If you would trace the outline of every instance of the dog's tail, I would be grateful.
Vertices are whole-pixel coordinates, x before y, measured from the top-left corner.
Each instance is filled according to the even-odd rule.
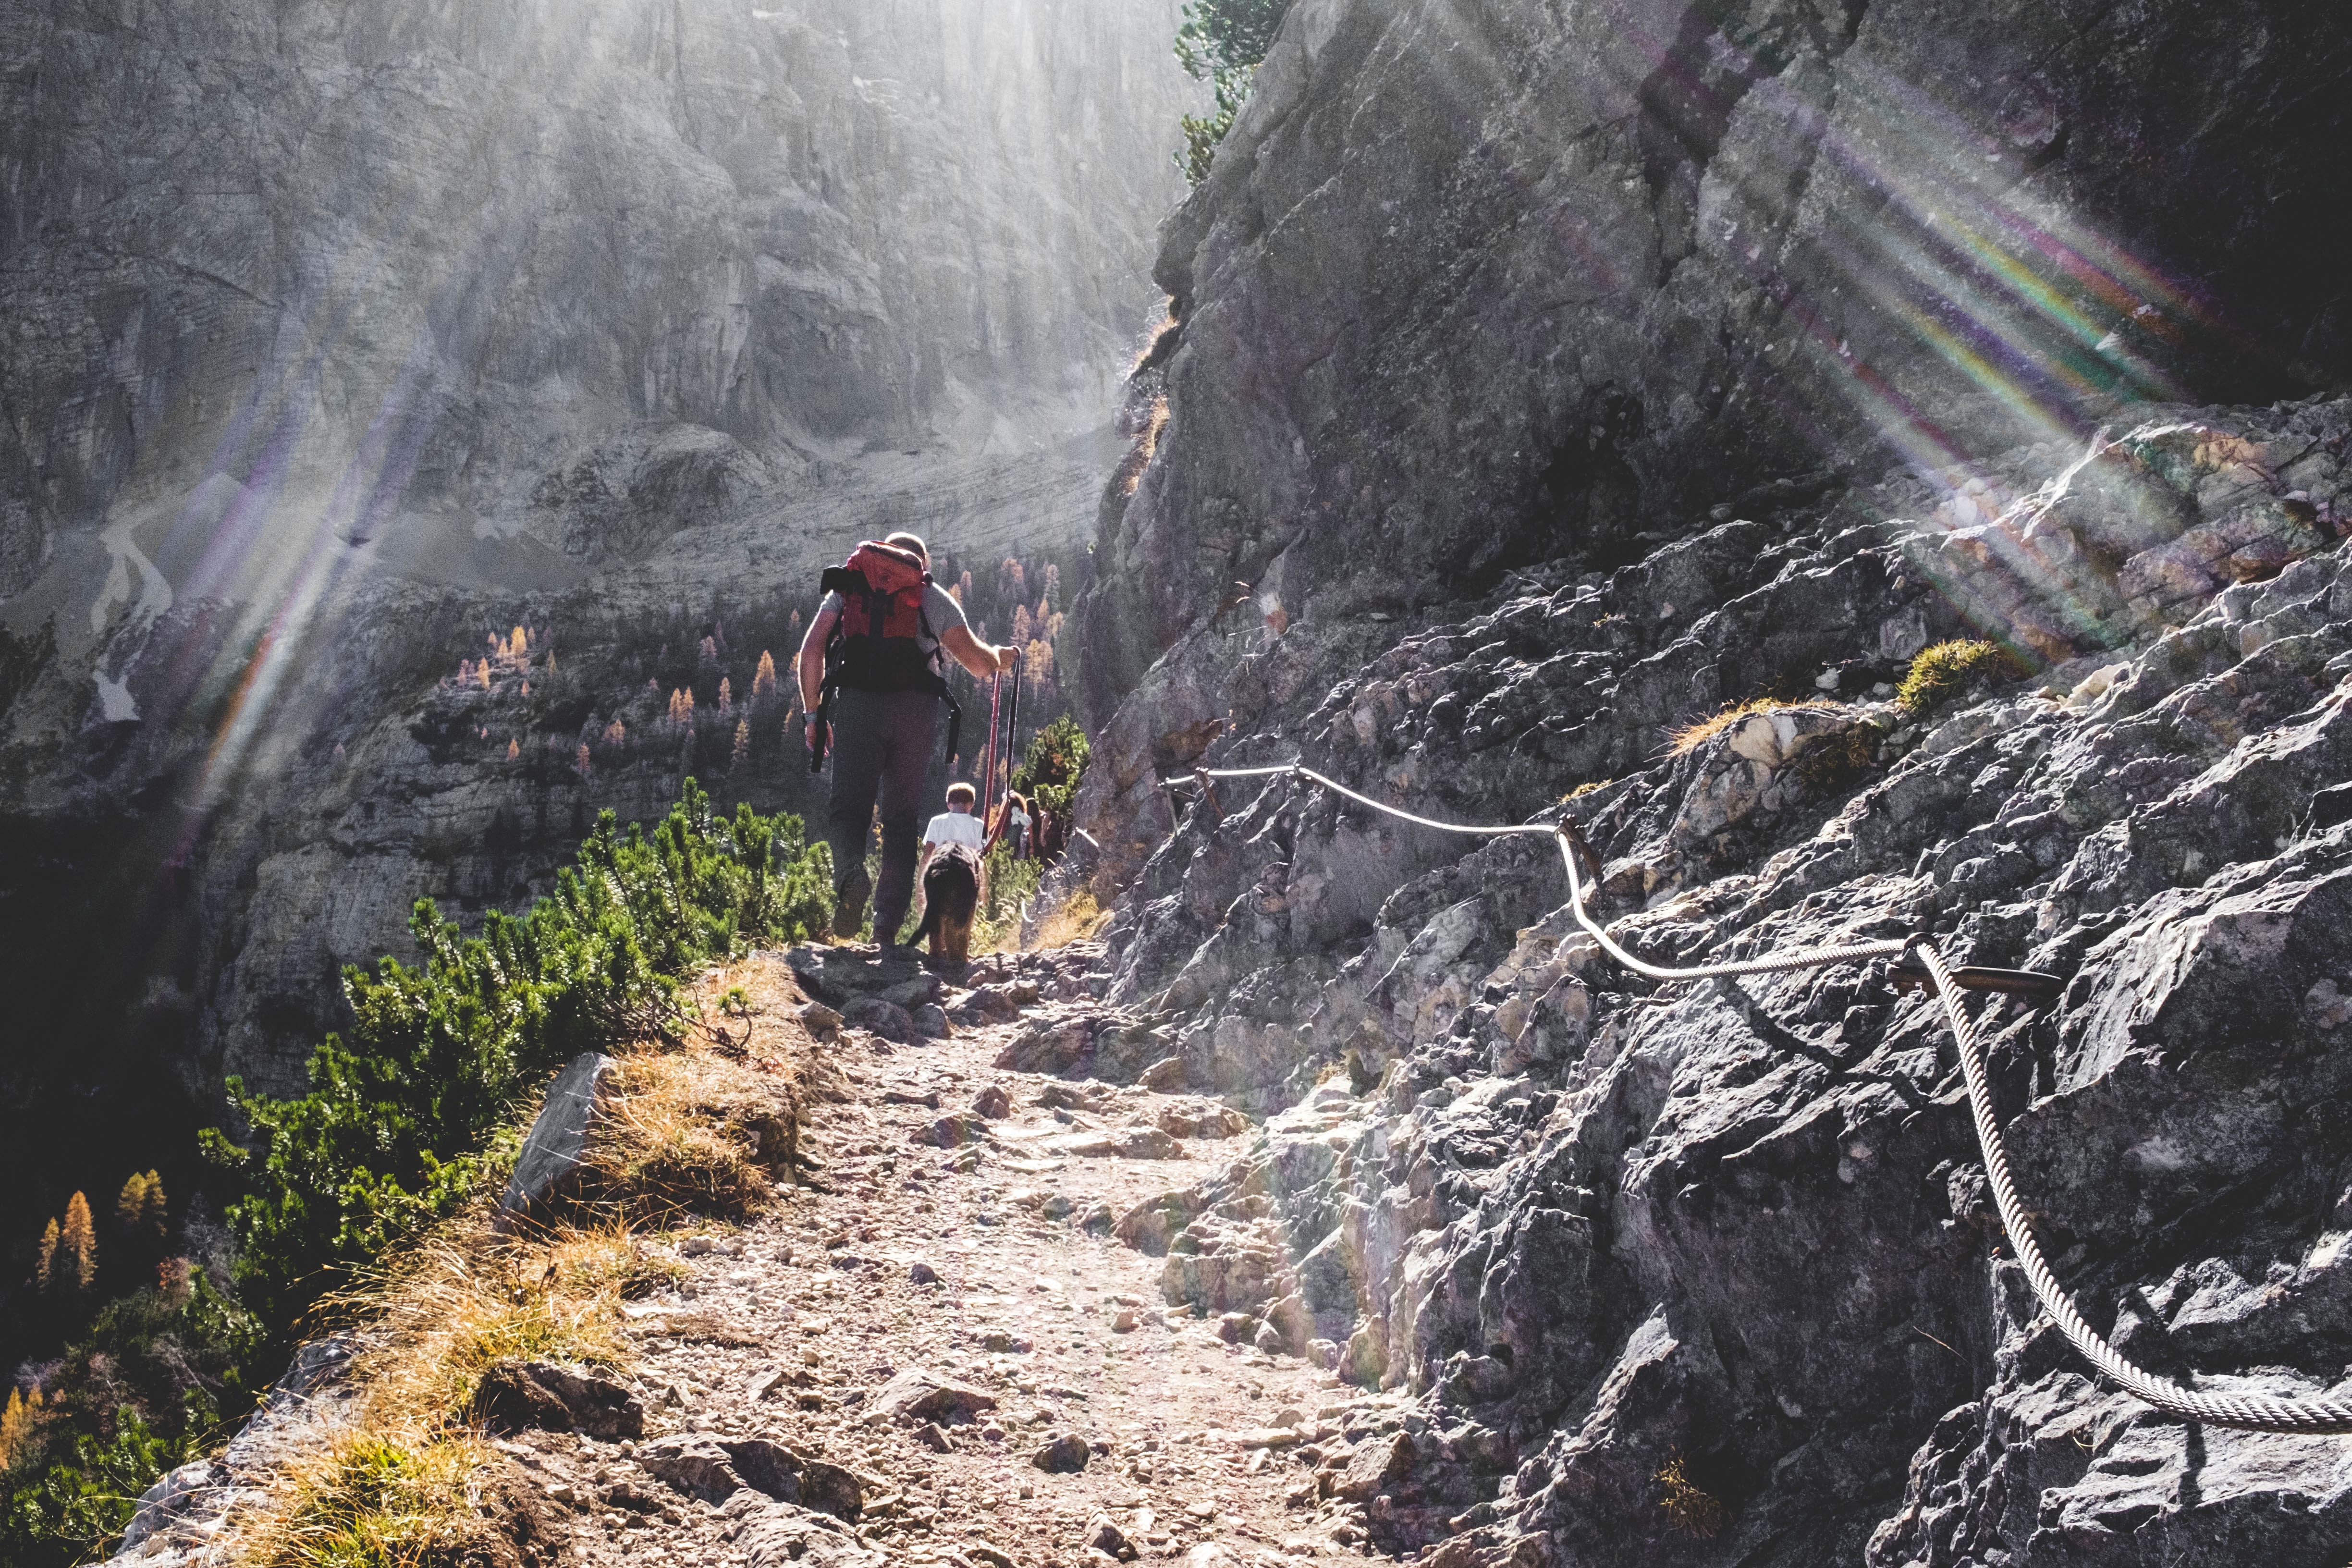
[[[907,946],[919,947],[936,934],[941,912],[937,902],[927,898],[923,920],[908,940]]]

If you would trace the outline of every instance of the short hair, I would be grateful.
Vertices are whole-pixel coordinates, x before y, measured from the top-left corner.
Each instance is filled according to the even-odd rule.
[[[958,803],[971,804],[976,800],[976,791],[972,784],[957,782],[950,784],[946,792],[946,799],[950,805]]]
[[[895,531],[886,536],[885,543],[910,550],[921,557],[927,567],[930,560],[927,545],[921,536],[907,531]]]

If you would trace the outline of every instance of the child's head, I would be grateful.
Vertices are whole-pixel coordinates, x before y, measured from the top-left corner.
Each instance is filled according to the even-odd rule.
[[[969,812],[976,802],[976,792],[974,786],[968,783],[957,782],[950,785],[946,793],[946,800],[950,809]]]

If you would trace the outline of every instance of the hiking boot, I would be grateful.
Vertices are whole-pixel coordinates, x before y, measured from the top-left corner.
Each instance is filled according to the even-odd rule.
[[[836,908],[833,926],[835,935],[844,940],[856,940],[864,923],[866,906],[872,890],[870,881],[862,866],[857,866],[835,888]]]

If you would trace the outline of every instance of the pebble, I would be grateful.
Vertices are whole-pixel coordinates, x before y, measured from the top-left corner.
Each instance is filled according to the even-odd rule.
[[[940,1277],[934,1268],[927,1262],[918,1260],[911,1265],[909,1271],[910,1283],[919,1285],[936,1284]]]
[[[1030,1458],[1030,1464],[1049,1473],[1068,1474],[1082,1471],[1087,1464],[1091,1450],[1086,1439],[1074,1434],[1064,1433],[1051,1439]]]
[[[1097,1514],[1091,1522],[1084,1543],[1090,1549],[1107,1554],[1115,1560],[1129,1561],[1139,1555],[1138,1550],[1124,1531],[1107,1515]]]

